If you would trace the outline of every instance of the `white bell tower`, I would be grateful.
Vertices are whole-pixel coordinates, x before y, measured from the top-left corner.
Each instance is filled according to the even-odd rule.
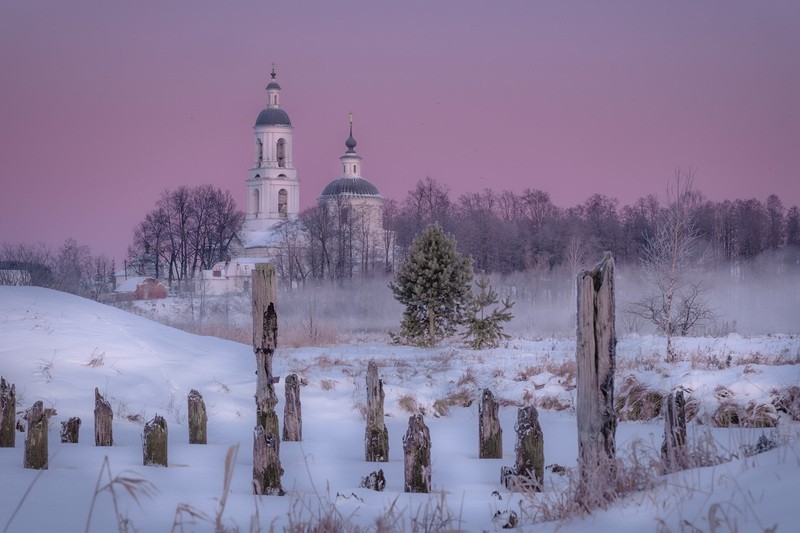
[[[273,63],[270,81],[266,88],[267,94],[267,105],[259,114],[254,126],[254,162],[246,182],[247,186],[246,213],[244,231],[251,232],[267,230],[284,220],[297,218],[299,214],[299,180],[293,162],[293,155],[292,125],[288,115],[281,107],[280,97],[281,87],[277,82],[275,68]]]

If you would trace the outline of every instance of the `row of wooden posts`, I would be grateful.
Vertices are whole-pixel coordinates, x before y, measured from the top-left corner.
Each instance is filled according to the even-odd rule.
[[[579,475],[578,498],[605,494],[614,487],[616,476],[615,441],[616,420],[613,399],[616,340],[614,324],[614,261],[608,252],[595,268],[578,276],[577,381],[578,461]],[[272,361],[277,344],[277,316],[275,308],[275,270],[271,264],[257,264],[252,276],[254,334],[253,345],[257,366],[256,395],[256,421],[253,450],[253,486],[255,494],[285,495],[281,484],[280,443],[275,386],[279,379],[272,373]],[[501,468],[500,481],[510,489],[529,488],[541,491],[544,469],[544,441],[535,406],[519,408],[515,429],[517,434],[515,466]],[[431,487],[431,444],[429,431],[421,414],[410,416],[408,429],[403,439],[405,492],[429,492]],[[366,378],[367,414],[365,437],[365,461],[386,462],[389,458],[388,431],[384,423],[384,393],[376,362],[369,361]],[[683,394],[679,392],[666,397],[664,408],[665,428],[662,454],[666,470],[672,471],[688,467]],[[502,458],[502,431],[498,416],[499,406],[490,390],[485,389],[478,406],[479,458]],[[25,468],[47,468],[47,419],[54,414],[38,401],[25,415],[28,425],[24,464]],[[143,464],[167,466],[167,423],[161,416],[157,416],[145,425],[143,439]],[[302,420],[299,379],[293,373],[285,379],[286,402],[282,437],[284,441],[302,441]],[[14,446],[15,414],[15,388],[3,379],[0,383],[0,446]],[[200,392],[191,390],[188,397],[189,443],[206,444],[207,413]],[[95,442],[97,446],[113,445],[111,406],[95,388]],[[62,442],[77,442],[80,419],[72,418],[62,423]],[[381,491],[386,483],[381,469],[362,478],[362,486]]]

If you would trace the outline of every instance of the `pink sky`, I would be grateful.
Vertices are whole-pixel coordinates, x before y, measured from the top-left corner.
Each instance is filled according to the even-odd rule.
[[[163,188],[210,183],[229,190],[243,205],[247,170],[252,163],[252,124],[266,101],[265,87],[271,63],[276,62],[284,107],[294,123],[294,157],[301,181],[302,208],[310,205],[328,182],[338,175],[350,110],[355,113],[355,135],[365,174],[385,196],[400,200],[426,174],[449,186],[454,197],[469,191],[537,188],[549,192],[557,205],[572,206],[598,191],[627,204],[648,193],[661,194],[676,165],[697,167],[696,184],[711,200],[780,196],[787,207],[800,202],[800,3],[791,1],[622,2],[444,1],[374,2],[62,1],[0,2],[0,241],[42,241],[56,246],[70,236],[122,262],[134,225],[151,209]]]

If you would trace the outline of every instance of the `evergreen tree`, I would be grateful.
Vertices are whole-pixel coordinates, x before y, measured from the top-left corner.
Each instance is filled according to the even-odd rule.
[[[463,316],[471,297],[472,261],[461,256],[456,249],[455,239],[445,233],[437,223],[427,227],[411,244],[407,261],[398,269],[395,279],[390,285],[396,299],[405,306],[400,334],[391,336],[397,342],[433,347],[439,340],[454,333]]]
[[[472,349],[494,348],[498,346],[501,341],[510,337],[503,332],[502,323],[510,321],[513,317],[510,311],[514,304],[508,296],[503,300],[501,307],[496,307],[488,312],[489,307],[498,304],[498,296],[484,273],[475,283],[480,292],[472,298],[463,323],[467,329],[462,337],[470,340],[469,344]]]

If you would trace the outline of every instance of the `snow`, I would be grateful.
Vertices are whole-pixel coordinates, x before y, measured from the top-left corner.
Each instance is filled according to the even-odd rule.
[[[631,493],[605,509],[559,521],[532,525],[531,504],[562,496],[567,479],[546,471],[544,494],[529,497],[511,493],[500,485],[500,467],[514,465],[516,407],[531,399],[557,398],[567,409],[539,409],[545,441],[545,463],[575,467],[577,451],[573,380],[565,369],[574,358],[574,339],[514,339],[502,348],[477,352],[454,346],[424,349],[375,343],[277,350],[273,368],[279,377],[295,372],[308,383],[301,388],[303,443],[281,442],[284,496],[252,496],[252,430],[255,418],[255,361],[250,346],[185,333],[111,307],[48,289],[2,286],[0,292],[0,375],[16,385],[19,412],[40,400],[58,412],[50,421],[50,469],[42,472],[22,469],[25,433],[17,433],[16,448],[0,448],[0,525],[11,531],[84,531],[105,456],[113,473],[147,479],[158,491],[153,497],[140,496],[141,509],[130,495],[118,487],[117,503],[139,531],[170,531],[181,503],[213,516],[222,497],[225,456],[231,446],[240,445],[222,523],[246,529],[256,512],[264,529],[312,519],[312,513],[331,508],[358,525],[368,527],[392,509],[397,530],[412,530],[414,517],[431,516],[443,497],[453,519],[447,527],[469,531],[496,531],[495,512],[516,511],[523,530],[613,531],[681,530],[689,524],[706,531],[712,519],[735,524],[739,531],[756,531],[779,524],[779,531],[792,531],[797,518],[797,495],[800,490],[800,425],[782,413],[778,429],[712,428],[707,423],[719,403],[714,391],[721,385],[732,391],[735,402],[770,404],[773,392],[800,383],[800,337],[793,335],[676,339],[679,363],[663,363],[664,339],[652,336],[627,336],[618,343],[617,389],[630,374],[649,388],[665,393],[682,386],[698,404],[698,417],[688,425],[696,442],[710,430],[721,453],[735,454],[733,461],[655,478],[654,488]],[[424,411],[432,442],[432,482],[436,492],[430,495],[403,493],[402,441],[410,414],[401,407],[411,399]],[[384,383],[386,420],[390,438],[390,462],[365,463],[363,443],[365,425],[358,408],[366,402],[364,382],[368,360],[376,359]],[[504,449],[503,459],[477,459],[477,402],[468,407],[450,406],[447,416],[434,416],[436,402],[460,394],[476,399],[486,386],[504,403],[500,410]],[[169,468],[142,467],[141,436],[144,424],[160,413],[169,423]],[[662,421],[620,422],[617,432],[618,455],[627,457],[633,442],[655,451],[661,445]],[[192,387],[201,391],[209,412],[208,445],[188,445],[185,398]],[[94,387],[108,398],[115,412],[113,448],[95,448],[93,438]],[[110,493],[98,494],[89,529],[98,532],[118,529]],[[754,443],[762,433],[786,443],[766,453],[745,458],[740,446]],[[79,444],[60,444],[60,422],[76,415],[82,419]],[[360,479],[381,467],[388,483],[382,493],[359,488]],[[183,517],[189,531],[212,531],[214,526]],[[284,393],[282,379],[277,387],[281,422]]]
[[[132,277],[127,279],[116,287],[115,292],[120,293],[131,293],[135,292],[138,286],[148,279],[152,279],[154,278],[142,277]]]

